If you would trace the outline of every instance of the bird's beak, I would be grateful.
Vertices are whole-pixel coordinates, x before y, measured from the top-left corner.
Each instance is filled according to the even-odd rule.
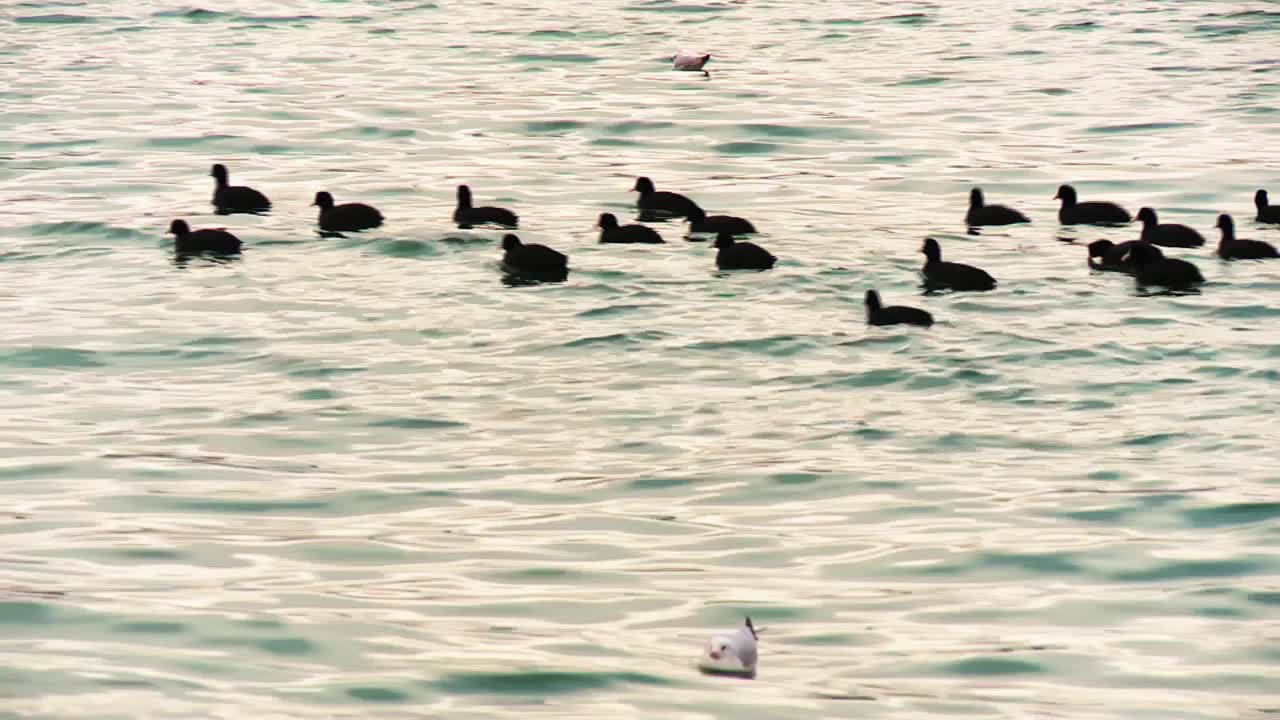
[[[1053,197],[1053,199],[1060,199],[1061,197],[1060,191],[1059,193],[1055,193],[1055,194]]]
[[[712,660],[718,661],[722,658],[718,651],[711,651],[709,654],[709,658]]]

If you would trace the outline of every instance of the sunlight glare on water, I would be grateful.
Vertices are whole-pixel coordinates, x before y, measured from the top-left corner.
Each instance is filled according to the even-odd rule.
[[[1265,718],[1280,711],[1276,680],[1280,577],[1275,440],[1280,264],[1216,260],[1215,215],[1232,212],[1241,236],[1280,243],[1280,226],[1254,223],[1253,191],[1280,188],[1277,168],[1280,12],[1267,2],[820,2],[647,0],[514,3],[408,0],[153,3],[32,0],[0,5],[0,192],[4,323],[0,335],[0,717],[31,718],[1047,718]],[[1139,227],[1059,227],[1058,184],[1197,228],[1210,244],[1167,254],[1195,261],[1209,281],[1200,294],[1145,296],[1126,276],[1087,269],[1085,242],[1136,239]],[[595,222],[603,211],[632,223],[637,175],[709,209],[750,218],[780,263],[769,273],[716,273],[711,243],[686,241],[679,222],[654,223],[667,245],[598,245]],[[452,225],[455,185],[520,214],[520,237],[568,253],[572,272],[563,284],[508,286],[498,267],[500,230]],[[694,666],[707,639],[747,616],[763,627],[756,680],[701,676]],[[999,279],[992,293],[920,295],[923,237]],[[246,244],[241,259],[176,261],[164,232],[173,218],[234,231]],[[380,207],[388,223],[367,233],[319,237],[311,201],[318,191]],[[265,216],[212,214],[212,162],[275,201]],[[938,318],[931,330],[867,327],[861,298],[868,287]],[[967,234],[962,221],[971,186],[1030,215],[1033,223]],[[707,75],[670,70],[677,50],[712,53]]]

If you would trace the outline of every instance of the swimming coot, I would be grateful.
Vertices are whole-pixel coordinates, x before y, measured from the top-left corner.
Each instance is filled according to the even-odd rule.
[[[233,186],[229,185],[228,169],[222,164],[213,164],[210,175],[215,178],[215,190],[212,201],[218,211],[223,213],[240,212],[257,212],[271,209],[271,203],[267,197],[255,189],[245,186]]]
[[[453,218],[455,222],[464,227],[481,224],[495,224],[513,228],[518,226],[518,216],[513,212],[504,208],[494,207],[473,207],[470,188],[466,185],[458,185],[457,190],[457,205]]]
[[[1080,224],[1095,224],[1099,225],[1118,224],[1127,224],[1131,222],[1131,216],[1125,209],[1114,203],[1102,201],[1078,202],[1075,189],[1069,185],[1061,185],[1054,197],[1061,200],[1059,215],[1060,223],[1065,225]]]
[[[1268,194],[1265,189],[1259,189],[1255,194],[1255,205],[1257,209],[1256,221],[1266,223],[1280,223],[1280,206],[1269,205]]]
[[[1198,247],[1205,244],[1205,239],[1195,230],[1187,226],[1179,224],[1162,224],[1158,222],[1156,212],[1151,207],[1143,207],[1139,211],[1135,219],[1143,223],[1141,240],[1154,245],[1169,247]]]
[[[757,232],[751,222],[744,218],[725,215],[714,215],[708,216],[703,209],[695,205],[689,209],[687,219],[690,224],[690,231],[697,233],[716,233],[727,232],[734,235],[752,234]]]
[[[869,325],[884,326],[902,324],[930,327],[934,321],[932,315],[926,311],[916,308],[904,306],[882,306],[880,296],[876,290],[872,289],[866,291],[865,302],[867,314],[867,321]]]
[[[601,230],[600,243],[645,243],[656,244],[665,242],[658,232],[646,226],[638,224],[619,225],[616,216],[611,213],[604,213],[599,216],[598,226]]]
[[[689,215],[692,210],[698,207],[691,199],[677,193],[656,191],[654,184],[648,177],[638,177],[632,190],[640,193],[636,206],[643,211],[655,212],[684,217]]]
[[[1129,273],[1133,273],[1133,266],[1127,262],[1126,257],[1133,246],[1144,241],[1127,241],[1117,244],[1105,239],[1094,241],[1088,245],[1089,257],[1088,261],[1091,268],[1104,271],[1115,271]]]
[[[976,187],[971,190],[969,207],[966,217],[966,224],[971,227],[993,225],[1004,225],[1030,222],[1029,218],[1020,212],[1003,205],[986,205],[982,190]]]
[[[192,231],[186,221],[181,219],[176,219],[171,222],[169,233],[175,236],[175,250],[180,253],[196,254],[204,252],[227,254],[240,253],[243,243],[237,237],[223,229],[203,229]]]
[[[1164,257],[1158,248],[1148,243],[1137,243],[1129,251],[1125,262],[1131,263],[1134,269],[1134,276],[1140,286],[1160,286],[1172,289],[1188,289],[1192,286],[1204,282],[1204,278],[1196,266],[1184,260]]]
[[[1268,243],[1261,241],[1246,239],[1236,239],[1233,220],[1229,214],[1220,214],[1216,225],[1221,231],[1221,237],[1217,252],[1220,257],[1225,260],[1246,259],[1271,259],[1280,257],[1275,247]]]
[[[348,203],[335,206],[333,196],[325,190],[316,194],[313,206],[319,207],[318,221],[321,229],[327,231],[355,231],[378,227],[383,223],[385,217],[376,209],[364,203]]]
[[[776,261],[776,257],[762,247],[750,242],[737,242],[732,234],[727,232],[720,232],[714,244],[718,250],[716,258],[716,264],[720,269],[727,270],[749,269],[754,270],[766,270],[772,268]]]
[[[502,264],[507,272],[560,276],[567,273],[567,256],[544,245],[538,244],[524,244],[515,234],[506,234],[502,240],[503,255]]]
[[[941,261],[941,247],[934,238],[926,238],[921,249],[927,258],[922,270],[927,290],[948,289],[960,291],[987,291],[996,288],[996,280],[985,271],[974,266]]]

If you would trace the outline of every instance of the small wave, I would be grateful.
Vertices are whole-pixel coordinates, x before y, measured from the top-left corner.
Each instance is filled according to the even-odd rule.
[[[54,14],[27,16],[21,16],[14,19],[15,22],[21,24],[88,24],[95,23],[99,20],[94,17],[80,15],[56,13]]]
[[[186,10],[170,10],[153,13],[151,17],[156,18],[177,18],[198,21],[209,21],[231,17],[231,13],[200,8],[194,8]]]
[[[49,369],[58,368],[77,368],[100,367],[106,364],[98,359],[98,352],[62,347],[33,347],[7,352],[0,352],[0,366]]]
[[[658,12],[693,14],[723,12],[735,9],[726,6],[692,5],[678,5],[665,0],[658,0],[652,2],[629,6],[623,9],[627,11]]]
[[[1138,133],[1172,129],[1179,129],[1199,126],[1199,123],[1189,122],[1155,122],[1151,123],[1141,123],[1094,126],[1086,128],[1086,132],[1102,134]]]
[[[1187,561],[1163,563],[1144,570],[1118,572],[1111,575],[1111,579],[1129,582],[1151,582],[1186,579],[1236,577],[1253,574],[1263,570],[1261,563],[1250,560],[1217,560],[1215,561]]]
[[[464,694],[483,694],[552,695],[603,689],[622,684],[666,685],[670,682],[657,676],[635,672],[583,672],[530,671],[526,672],[466,672],[446,674],[432,683],[438,689],[445,692]]]
[[[568,348],[587,347],[599,345],[638,345],[651,343],[664,337],[663,333],[649,331],[636,333],[615,333],[606,335],[581,337],[563,343],[561,347]]]
[[[664,121],[643,121],[633,120],[610,124],[603,127],[606,132],[613,134],[626,135],[653,130],[664,130],[676,127],[675,123]]]
[[[569,53],[563,53],[561,54],[520,54],[513,57],[513,61],[524,63],[556,63],[587,64],[599,62],[602,58],[592,55]]]
[[[1047,670],[1043,664],[1011,658],[990,657],[973,657],[949,663],[941,668],[949,674],[984,676],[1043,673]]]
[[[756,354],[764,354],[776,357],[785,357],[801,353],[814,347],[812,340],[804,336],[781,335],[761,338],[724,341],[704,341],[685,346],[684,350],[717,352],[732,351],[741,351]]]
[[[237,136],[216,133],[202,136],[180,136],[148,138],[144,144],[150,147],[163,148],[188,147],[216,143],[221,141],[241,139]]]
[[[1082,21],[1075,23],[1065,23],[1054,26],[1053,30],[1077,31],[1098,29],[1101,25],[1093,21]]]
[[[201,498],[190,498],[188,499],[176,499],[171,503],[174,509],[200,511],[209,511],[217,513],[244,514],[295,512],[326,510],[332,507],[330,503],[319,501],[266,501],[244,500],[220,500]]]
[[[1280,316],[1280,307],[1274,307],[1259,305],[1241,305],[1214,309],[1210,314],[1215,317],[1230,318],[1267,318]]]
[[[549,133],[566,132],[579,129],[586,127],[586,123],[580,121],[570,120],[544,120],[542,121],[529,121],[524,123],[524,128],[526,132],[537,133]]]
[[[942,84],[948,81],[950,78],[939,76],[924,76],[898,81],[890,84],[890,86],[901,87],[928,87]]]
[[[928,15],[924,13],[904,13],[875,18],[873,22],[886,22],[894,24],[909,26],[915,26],[927,23],[930,19]]]
[[[265,16],[239,15],[234,18],[235,21],[252,23],[258,25],[266,25],[283,24],[309,21],[323,19],[319,16],[311,15],[281,16]]]
[[[913,376],[905,370],[885,368],[865,371],[858,373],[833,375],[813,383],[812,387],[816,389],[879,387],[904,381]]]
[[[392,688],[371,686],[350,687],[344,692],[353,699],[365,702],[404,702],[410,699],[410,694]]]
[[[632,305],[613,305],[585,310],[575,314],[579,318],[600,318],[611,317],[632,312],[632,311],[645,309],[650,306],[630,304]]]
[[[384,243],[376,245],[376,253],[387,257],[408,258],[429,257],[437,254],[433,243],[415,240],[396,240]]]
[[[816,135],[822,132],[814,129],[795,126],[761,123],[751,123],[737,126],[743,131],[753,135],[763,135],[771,137],[808,137]]]
[[[1230,525],[1270,522],[1280,520],[1280,502],[1256,502],[1254,503],[1238,503],[1191,509],[1183,512],[1183,517],[1196,527],[1216,527]]]
[[[407,417],[394,417],[374,421],[369,423],[369,427],[383,427],[407,429],[452,429],[468,427],[465,423],[429,418]]]
[[[759,142],[739,141],[714,145],[711,149],[721,154],[728,155],[758,155],[771,153],[779,148],[778,144]]]
[[[1185,434],[1179,433],[1153,433],[1126,439],[1121,443],[1125,445],[1136,446],[1163,445],[1179,439],[1189,437]]]
[[[28,233],[37,236],[89,236],[114,240],[150,238],[152,234],[143,232],[130,228],[120,227],[98,222],[85,222],[64,221],[52,223],[39,223],[27,226]]]

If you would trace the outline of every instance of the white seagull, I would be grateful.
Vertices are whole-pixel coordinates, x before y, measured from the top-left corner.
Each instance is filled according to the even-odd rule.
[[[700,671],[709,674],[721,674],[748,677],[755,677],[757,658],[757,634],[751,620],[748,616],[740,626],[730,633],[719,634],[711,638],[698,664]]]

